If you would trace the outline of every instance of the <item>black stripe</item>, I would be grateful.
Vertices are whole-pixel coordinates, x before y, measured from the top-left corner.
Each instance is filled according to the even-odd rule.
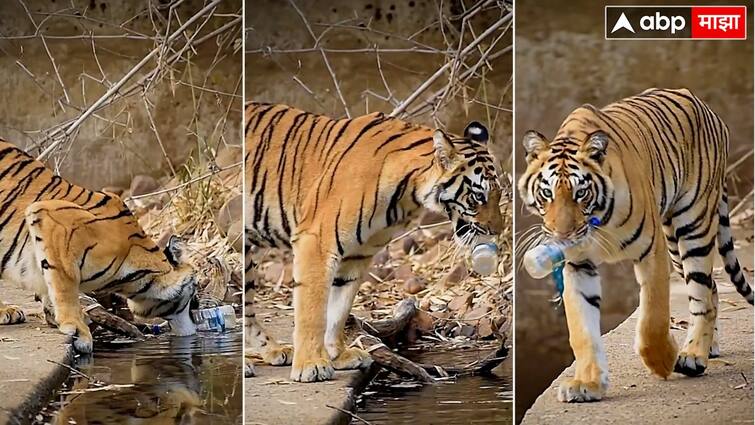
[[[95,243],[90,246],[86,247],[84,251],[80,262],[79,269],[82,270],[86,260],[86,258],[89,252],[90,251],[98,244],[96,243]]]
[[[586,274],[590,276],[597,276],[598,274],[595,264],[590,261],[585,261],[578,263],[568,262],[567,264],[576,271],[582,273]]]
[[[598,295],[593,295],[589,296],[582,292],[580,292],[582,296],[585,300],[587,302],[594,307],[598,309],[600,309],[601,297]]]
[[[117,286],[136,281],[150,274],[157,273],[157,272],[152,270],[146,269],[142,269],[131,272],[120,278],[112,280],[102,287],[96,291],[105,291],[109,289],[117,287]]]
[[[107,267],[101,271],[97,272],[88,278],[82,280],[81,283],[85,283],[91,281],[93,281],[101,277],[112,267],[115,262],[117,258],[118,257],[114,257]]]
[[[338,287],[342,287],[350,283],[355,281],[357,279],[351,278],[346,278],[336,277],[333,282],[333,286]]]
[[[685,277],[686,283],[689,283],[690,281],[694,281],[709,288],[712,288],[712,280],[711,276],[705,273],[699,272],[689,272]]]
[[[715,237],[709,243],[703,246],[696,247],[689,250],[683,255],[681,259],[684,260],[693,257],[705,257],[709,255],[712,250],[715,243]]]

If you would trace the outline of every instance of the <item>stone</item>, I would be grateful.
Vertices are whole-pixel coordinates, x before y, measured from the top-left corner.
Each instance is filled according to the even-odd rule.
[[[459,331],[459,335],[467,337],[471,337],[475,335],[476,333],[476,328],[473,326],[467,324],[463,324],[460,329]]]
[[[413,236],[409,235],[402,239],[402,249],[405,254],[413,254],[418,253],[420,246],[416,240]]]
[[[130,187],[130,192],[131,196],[138,196],[150,193],[157,191],[160,187],[156,179],[148,175],[136,175],[132,180]]]
[[[125,189],[121,187],[115,186],[106,186],[101,189],[102,192],[105,192],[113,194],[121,198],[124,193]]]
[[[481,306],[469,311],[464,314],[463,319],[470,321],[478,320],[482,318],[491,310],[490,306]]]
[[[405,282],[414,276],[411,265],[409,264],[404,264],[395,269],[394,274],[394,278]]]
[[[468,292],[461,295],[457,296],[448,303],[448,309],[463,314],[472,304],[473,294]]]
[[[477,328],[477,333],[480,338],[486,338],[490,337],[494,335],[495,331],[493,324],[493,322],[490,318],[486,317],[479,321]]]
[[[419,277],[413,276],[405,281],[403,286],[404,288],[404,292],[411,295],[414,295],[420,292],[426,288],[426,283],[423,279]]]
[[[243,238],[243,234],[244,230],[242,220],[237,221],[232,223],[228,229],[226,233],[227,238],[231,244],[232,248],[237,252],[242,252],[244,242]]]
[[[442,282],[446,285],[451,285],[456,284],[461,282],[469,276],[469,272],[466,266],[462,261],[455,266],[451,270],[448,274],[443,277]]]
[[[222,234],[227,236],[230,227],[235,223],[242,221],[243,207],[243,195],[238,195],[228,200],[215,214],[215,220],[218,227]]]
[[[387,263],[391,258],[387,248],[384,248],[374,255],[372,262],[373,265],[382,265]]]

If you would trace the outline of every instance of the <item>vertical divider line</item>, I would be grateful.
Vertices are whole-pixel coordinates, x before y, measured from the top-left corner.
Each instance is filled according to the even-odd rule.
[[[512,252],[511,256],[512,262],[512,295],[513,295],[511,328],[512,348],[511,352],[512,358],[512,425],[516,420],[516,382],[517,378],[516,369],[516,303],[517,295],[516,280],[517,260],[516,255],[517,251],[516,222],[517,203],[516,148],[516,55],[516,42],[517,22],[516,24],[517,9],[516,0],[512,0],[513,9],[512,14],[512,104],[511,157],[512,169],[511,173],[512,177],[512,202],[511,217]]]
[[[246,248],[245,238],[246,204],[245,200],[246,188],[246,177],[244,160],[246,156],[245,151],[245,136],[244,132],[245,126],[246,83],[246,75],[245,71],[246,61],[246,0],[241,0],[241,7],[242,21],[241,30],[241,56],[242,62],[241,66],[242,80],[241,118],[239,128],[241,140],[241,154],[242,164],[241,168],[242,196],[242,216],[241,220],[242,238],[242,271],[241,275],[242,279],[242,331],[241,362],[242,384],[242,392],[241,396],[242,400],[242,424],[245,420],[246,404],[245,392],[246,388],[245,365],[246,329],[247,324],[246,319],[245,305],[246,299]]]

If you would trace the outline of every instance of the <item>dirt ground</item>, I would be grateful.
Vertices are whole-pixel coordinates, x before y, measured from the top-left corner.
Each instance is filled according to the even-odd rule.
[[[0,327],[0,368],[0,423],[16,424],[36,415],[40,408],[46,404],[54,389],[64,381],[68,375],[68,370],[60,364],[70,365],[73,360],[73,352],[69,337],[62,334],[56,329],[48,327],[43,318],[41,304],[33,300],[33,295],[27,291],[12,286],[7,282],[3,282],[3,301],[21,307],[27,315],[27,323]]]
[[[354,406],[354,399],[359,391],[368,383],[369,374],[361,371],[337,371],[334,379],[330,381],[304,384],[294,383],[289,380],[290,366],[279,367],[257,364],[256,369],[257,376],[245,379],[245,424],[283,425],[294,424],[323,425],[335,423],[348,423],[349,416],[335,408],[352,410]],[[293,311],[269,309],[260,309],[257,313],[257,318],[263,322],[273,338],[290,343],[293,330]]]

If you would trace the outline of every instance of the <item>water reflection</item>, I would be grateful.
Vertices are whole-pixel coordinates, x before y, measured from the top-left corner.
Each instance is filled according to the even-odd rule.
[[[467,377],[432,385],[418,385],[385,375],[378,376],[368,387],[360,401],[358,416],[372,424],[393,424],[402,423],[431,424],[512,424],[511,357],[495,370],[493,376],[479,376]],[[406,356],[416,361],[441,365],[462,366],[484,357],[490,350],[457,350],[438,353],[424,353]]]
[[[44,420],[37,419],[37,423],[67,424],[164,424],[236,424],[241,422],[242,399],[241,354],[242,345],[240,332],[217,335],[207,333],[189,337],[175,337],[165,336],[133,344],[95,343],[95,355],[79,361],[78,367],[86,377],[73,377],[56,395],[53,401],[43,414]]]

